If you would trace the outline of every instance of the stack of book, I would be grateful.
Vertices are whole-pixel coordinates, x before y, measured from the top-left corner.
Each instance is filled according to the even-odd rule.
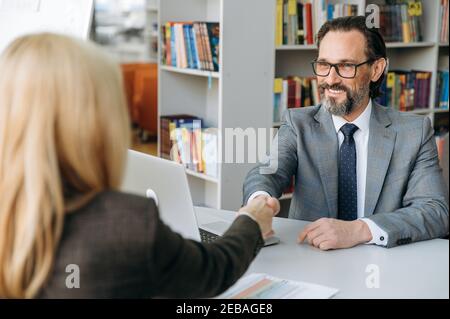
[[[289,108],[296,108],[314,105],[318,104],[320,100],[317,83],[317,79],[313,77],[306,77],[290,76],[286,78],[276,78],[274,82],[274,115],[273,113],[274,122],[279,122],[284,111]]]
[[[210,71],[219,71],[219,63],[220,27],[219,23],[205,22],[168,22],[161,27],[161,50],[162,64],[179,68],[186,68]]]
[[[413,71],[393,70],[387,73],[387,76],[381,87],[383,94],[381,97],[377,98],[377,102],[385,106],[394,108],[401,111],[410,111],[412,110],[429,108],[430,87],[431,79],[431,72],[425,71]]]
[[[440,42],[444,43],[448,43],[449,41],[449,1],[447,0],[441,0],[440,7],[439,26],[440,24]]]
[[[160,156],[165,159],[171,159],[171,152],[173,144],[171,138],[171,131],[175,128],[180,127],[183,125],[191,125],[194,120],[201,121],[201,119],[190,115],[180,114],[181,115],[161,116],[160,121]]]
[[[163,158],[172,160],[183,165],[188,169],[195,172],[202,173],[216,178],[218,174],[217,164],[218,160],[218,130],[214,128],[204,128],[202,125],[202,119],[191,115],[172,115],[170,116],[162,116],[160,124],[160,137],[161,141],[160,156]]]
[[[448,109],[449,105],[449,71],[447,70],[440,70],[442,71],[438,71],[437,81],[437,85],[436,98],[435,108],[442,109]]]
[[[405,43],[422,41],[422,35],[421,20],[423,15],[422,4],[420,0],[416,1],[398,0],[388,0],[386,5],[379,5],[380,11],[380,31],[386,42],[403,42]]]
[[[276,15],[276,46],[287,45],[293,45],[314,44],[314,37],[324,22],[338,17],[356,15],[358,14],[358,5],[350,4],[332,4],[327,1],[305,0],[277,0]]]

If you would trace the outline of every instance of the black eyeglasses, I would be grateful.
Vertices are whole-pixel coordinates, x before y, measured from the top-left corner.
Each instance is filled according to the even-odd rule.
[[[373,58],[358,64],[343,62],[334,64],[323,61],[313,61],[311,62],[315,76],[325,77],[328,76],[332,67],[334,67],[338,75],[343,78],[350,79],[354,78],[356,76],[357,68],[365,64],[373,62]]]

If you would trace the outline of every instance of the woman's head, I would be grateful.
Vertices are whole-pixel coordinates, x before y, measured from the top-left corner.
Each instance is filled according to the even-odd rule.
[[[21,37],[10,44],[0,57],[0,297],[32,297],[38,292],[49,272],[63,222],[63,213],[70,207],[75,207],[102,190],[119,188],[121,181],[129,138],[129,126],[122,83],[119,68],[93,45],[65,36],[46,33]]]

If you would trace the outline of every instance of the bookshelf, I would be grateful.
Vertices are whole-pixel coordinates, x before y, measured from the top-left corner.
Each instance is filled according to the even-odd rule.
[[[430,94],[428,104],[428,108],[414,110],[410,112],[429,116],[437,132],[445,126],[448,131],[448,109],[439,109],[435,107],[436,90],[438,70],[444,69],[448,70],[449,66],[449,48],[448,39],[444,42],[440,42],[440,6],[441,0],[422,0],[423,10],[423,18],[422,29],[423,37],[422,41],[406,43],[400,42],[391,42],[386,44],[387,48],[387,54],[390,61],[389,69],[424,70],[432,73],[430,88]],[[313,74],[310,63],[317,55],[317,44],[291,45],[282,45],[274,43],[275,58],[274,61],[274,78],[283,78],[290,76],[313,77]],[[351,4],[358,5],[358,15],[364,15],[366,6],[370,4],[385,4],[386,2],[382,0],[332,0],[327,3],[336,4]],[[283,194],[280,200],[291,200],[289,194]],[[281,123],[277,121],[273,121],[273,127],[279,127]],[[272,0],[276,6],[277,0]],[[316,32],[320,26],[316,26]],[[274,28],[276,31],[276,23]]]
[[[424,42],[410,43],[396,42],[392,42],[390,43],[386,43],[386,47],[389,48],[403,48],[424,47],[431,47],[435,46],[435,42]],[[276,49],[277,51],[288,50],[317,50],[317,45],[313,44],[314,45],[285,45],[277,46]],[[440,43],[439,46],[448,46],[448,44],[442,43]]]
[[[428,115],[433,123],[437,115],[444,115],[448,116],[448,110],[435,109],[435,105],[437,77],[437,71],[441,69],[448,69],[448,42],[443,43],[439,41],[440,28],[440,0],[427,0],[422,2],[423,8],[423,21],[422,25],[423,41],[406,43],[400,42],[395,42],[387,43],[387,52],[390,62],[389,69],[422,70],[432,72],[430,87],[430,94],[427,109],[420,109],[409,112]],[[290,75],[295,75],[305,77],[313,77],[310,63],[316,56],[318,47],[314,44],[306,45],[281,45],[275,46],[275,72],[274,77],[286,77]],[[352,0],[338,1],[328,1],[328,3],[336,4],[341,3],[358,5],[358,14],[363,15],[367,5],[372,4],[385,4],[386,2],[382,0]],[[280,122],[273,122],[274,127],[279,126]],[[297,70],[295,74],[291,70]],[[276,3],[278,0],[272,0]]]
[[[275,3],[270,0],[161,0],[159,4],[158,18],[160,26],[168,22],[183,22],[187,21],[220,22],[220,51],[219,72],[214,72],[179,68],[161,65],[161,56],[159,56],[159,106],[158,117],[177,114],[189,114],[202,118],[204,126],[217,128],[224,137],[225,128],[270,128],[272,124],[272,97],[273,67],[274,56],[273,31]],[[217,177],[186,170],[193,200],[195,205],[235,210],[242,205],[242,187],[246,174],[256,164],[219,163]],[[224,141],[219,139],[219,158],[223,158]],[[158,140],[159,151],[161,155],[161,141]]]
[[[220,76],[219,72],[206,71],[202,70],[186,69],[182,69],[171,66],[161,65],[160,68],[163,71],[172,72],[176,73],[183,74],[198,76],[209,78],[209,77],[213,78],[218,79]]]

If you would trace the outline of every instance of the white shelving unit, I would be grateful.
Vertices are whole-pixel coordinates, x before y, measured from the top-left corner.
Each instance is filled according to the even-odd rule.
[[[164,71],[177,73],[182,74],[195,75],[193,76],[209,77],[217,79],[221,77],[219,72],[214,72],[201,70],[187,69],[182,69],[171,66],[162,65],[161,64],[160,69]]]
[[[219,72],[210,72],[177,68],[159,65],[159,116],[179,114],[190,114],[202,118],[206,126],[218,128],[224,137],[225,128],[270,128],[272,124],[272,89],[274,66],[270,61],[274,61],[274,45],[275,3],[271,0],[162,0],[159,4],[159,26],[169,22],[197,21],[220,22],[220,54]],[[186,170],[194,204],[223,209],[238,209],[242,203],[242,187],[246,174],[255,164],[247,164],[219,163],[217,178]],[[219,138],[219,158],[223,158],[224,141]]]
[[[437,71],[444,68],[448,69],[448,43],[439,43],[439,32],[440,28],[439,21],[439,0],[422,0],[423,10],[423,21],[422,25],[423,35],[423,41],[415,43],[403,43],[397,42],[391,43],[387,43],[387,54],[390,61],[389,69],[404,69],[408,70],[412,69],[428,71],[432,72],[429,103],[429,109],[415,110],[410,112],[428,115],[434,123],[436,114],[444,114],[448,115],[448,110],[434,109],[435,102]],[[290,75],[309,76],[313,76],[313,74],[310,63],[317,55],[317,47],[314,43],[313,45],[283,45],[275,48],[275,73],[274,77],[285,77]],[[336,3],[357,4],[359,14],[364,14],[365,9],[368,4],[385,4],[384,0],[351,0],[349,1],[339,0],[329,2]],[[274,123],[273,126],[279,126],[279,123]]]

